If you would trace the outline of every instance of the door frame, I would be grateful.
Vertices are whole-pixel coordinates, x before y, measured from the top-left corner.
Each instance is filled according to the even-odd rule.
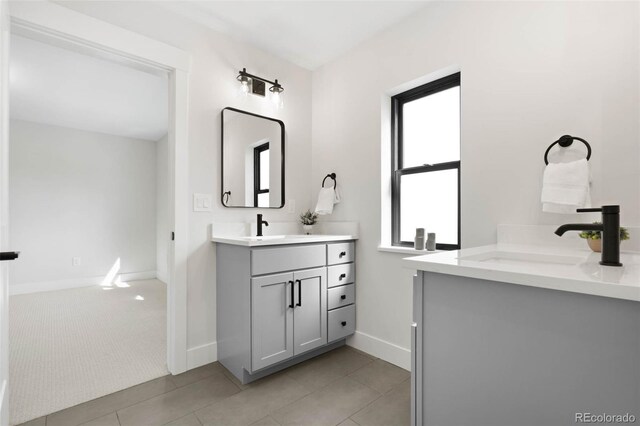
[[[9,113],[8,103],[9,97],[9,36],[10,30],[8,8],[8,3],[0,0],[0,251],[8,250],[8,207],[7,203],[8,197],[8,133]],[[4,426],[9,424],[9,395],[8,386],[9,370],[8,365],[9,355],[8,346],[9,342],[8,317],[8,269],[5,262],[0,262],[0,425]]]
[[[187,371],[187,271],[188,249],[188,109],[189,95],[188,90],[191,56],[186,52],[169,45],[49,2],[9,2],[9,13],[12,31],[60,44],[78,51],[87,52],[148,70],[156,70],[169,75],[169,124],[168,128],[169,162],[169,223],[173,232],[166,237],[170,240],[169,249],[167,296],[167,366],[172,375]],[[0,177],[0,185],[6,185],[6,174]],[[4,287],[8,285],[5,280]]]

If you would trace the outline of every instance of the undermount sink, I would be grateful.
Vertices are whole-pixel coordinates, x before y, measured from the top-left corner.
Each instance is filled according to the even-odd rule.
[[[317,235],[298,234],[300,235],[281,235],[259,236],[261,237],[256,236],[252,236],[238,237],[240,239],[250,241],[264,241],[282,239],[288,238],[290,239],[313,238],[318,237]]]
[[[274,235],[270,236],[253,236],[237,237],[240,239],[250,241],[258,241],[269,240],[282,239],[286,237],[285,235]]]
[[[490,252],[460,257],[457,260],[497,263],[506,265],[541,264],[577,265],[581,263],[583,259],[576,257],[557,255],[549,255],[533,253],[501,251],[492,251]]]

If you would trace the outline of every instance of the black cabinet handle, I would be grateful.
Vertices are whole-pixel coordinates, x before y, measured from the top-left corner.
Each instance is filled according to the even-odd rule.
[[[346,321],[342,321],[341,324],[343,327],[347,325],[347,322]]]
[[[341,298],[343,300],[347,299],[346,298],[346,295],[341,295],[340,299]]]
[[[344,256],[346,256],[346,252],[344,251],[342,252],[340,252],[339,256],[340,258]]]
[[[287,282],[290,284],[290,301],[289,308],[294,308],[294,282],[292,281]]]
[[[346,278],[346,274],[342,273],[344,274],[342,274],[339,276],[339,280],[341,280],[345,278]]]
[[[296,306],[301,306],[302,297],[301,296],[302,291],[301,286],[301,280],[296,280],[296,281],[298,284],[298,304],[297,302]]]
[[[17,259],[19,256],[20,252],[0,252],[0,261],[8,261]]]

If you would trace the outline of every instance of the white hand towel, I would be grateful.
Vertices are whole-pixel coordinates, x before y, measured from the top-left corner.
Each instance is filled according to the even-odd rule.
[[[546,166],[543,176],[543,183],[541,199],[544,212],[561,213],[575,213],[577,208],[590,207],[591,203],[590,188],[590,173],[588,161],[585,159],[575,161],[566,163],[552,163]]]
[[[340,203],[341,199],[337,189],[332,187],[328,188],[322,187],[319,193],[317,204],[315,209],[315,213],[319,215],[328,215],[333,213],[334,204]]]

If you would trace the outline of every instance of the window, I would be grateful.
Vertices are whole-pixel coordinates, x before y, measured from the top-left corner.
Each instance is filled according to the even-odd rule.
[[[397,95],[392,98],[392,242],[393,246],[412,246],[416,228],[425,228],[425,232],[436,232],[436,249],[449,250],[460,249],[460,72]]]
[[[269,207],[269,176],[270,170],[269,163],[270,159],[269,150],[269,144],[268,142],[254,148],[254,207]]]

